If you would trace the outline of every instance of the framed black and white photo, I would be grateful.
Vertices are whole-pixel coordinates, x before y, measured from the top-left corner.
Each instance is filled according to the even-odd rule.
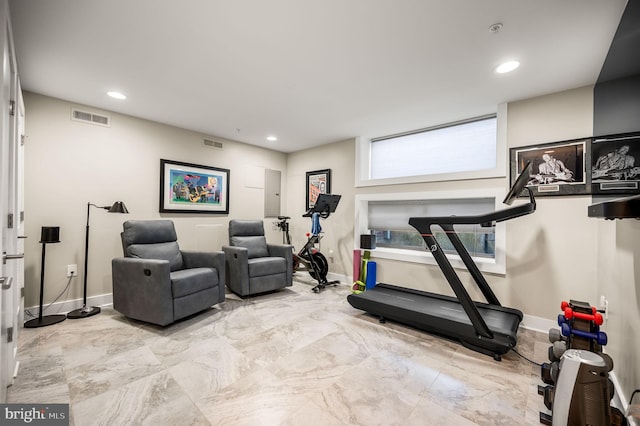
[[[591,146],[591,163],[589,169],[591,180],[591,194],[610,194],[614,195],[625,194],[635,194],[640,193],[640,133],[598,137],[593,139]]]
[[[162,159],[160,163],[160,213],[210,213],[229,214],[229,185],[230,171],[226,169]]]
[[[535,196],[572,195],[583,195],[588,193],[590,180],[586,172],[590,156],[589,149],[591,138],[541,144],[514,148],[510,148],[510,181],[512,185],[518,172],[530,161],[532,165],[532,169],[527,186],[532,190]]]

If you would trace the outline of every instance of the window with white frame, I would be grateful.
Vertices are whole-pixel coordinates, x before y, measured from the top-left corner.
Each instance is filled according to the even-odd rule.
[[[371,140],[371,179],[378,179],[466,172],[481,170],[494,169],[496,165],[496,116],[468,122],[415,132],[398,136],[375,139]]]
[[[506,127],[502,124],[506,115],[506,105],[499,105],[497,114],[474,118],[390,136],[369,138],[363,137],[357,143],[356,186],[366,186],[405,183],[473,179],[506,176]]]
[[[410,217],[465,215],[474,215],[487,213],[500,208],[501,190],[493,188],[484,190],[468,191],[431,191],[423,193],[363,194],[356,195],[356,233],[360,234],[372,232],[376,235],[375,257],[429,264],[436,264],[435,260],[429,251],[425,250],[424,241],[419,232],[408,224]],[[505,262],[504,247],[505,239],[503,222],[493,227],[482,227],[478,225],[455,225],[456,232],[482,272],[505,273]],[[438,227],[433,227],[434,235],[454,267],[464,268],[463,264],[444,232]],[[360,241],[357,235],[354,241]]]

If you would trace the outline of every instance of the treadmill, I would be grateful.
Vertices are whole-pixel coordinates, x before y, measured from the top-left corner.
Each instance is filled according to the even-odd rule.
[[[517,344],[517,331],[524,314],[519,310],[502,306],[454,230],[455,224],[479,224],[486,227],[495,225],[495,223],[534,213],[536,206],[533,192],[526,186],[531,173],[532,163],[528,162],[508,193],[503,203],[510,205],[525,189],[528,193],[529,199],[527,203],[480,215],[467,216],[411,217],[409,222],[421,235],[455,294],[454,297],[380,283],[373,288],[358,294],[352,294],[347,297],[348,302],[355,308],[360,309],[379,317],[382,324],[388,319],[459,341],[465,347],[493,357],[497,361]],[[488,303],[473,301],[434,236],[431,228],[436,225],[442,228]]]

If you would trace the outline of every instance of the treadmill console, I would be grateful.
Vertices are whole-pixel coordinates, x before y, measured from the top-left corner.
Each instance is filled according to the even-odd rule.
[[[520,174],[508,192],[503,202],[504,204],[511,205],[516,198],[520,195],[525,188],[530,178],[531,173],[532,169],[532,165],[529,160],[525,166]]]

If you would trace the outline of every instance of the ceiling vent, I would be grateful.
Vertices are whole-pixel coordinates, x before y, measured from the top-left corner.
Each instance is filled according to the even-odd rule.
[[[223,144],[221,141],[210,139],[203,139],[203,145],[204,147],[216,149],[221,150],[223,149]]]
[[[97,125],[105,127],[110,127],[110,117],[105,115],[84,111],[78,109],[72,108],[71,113],[71,119],[75,121],[85,122],[85,123]]]

